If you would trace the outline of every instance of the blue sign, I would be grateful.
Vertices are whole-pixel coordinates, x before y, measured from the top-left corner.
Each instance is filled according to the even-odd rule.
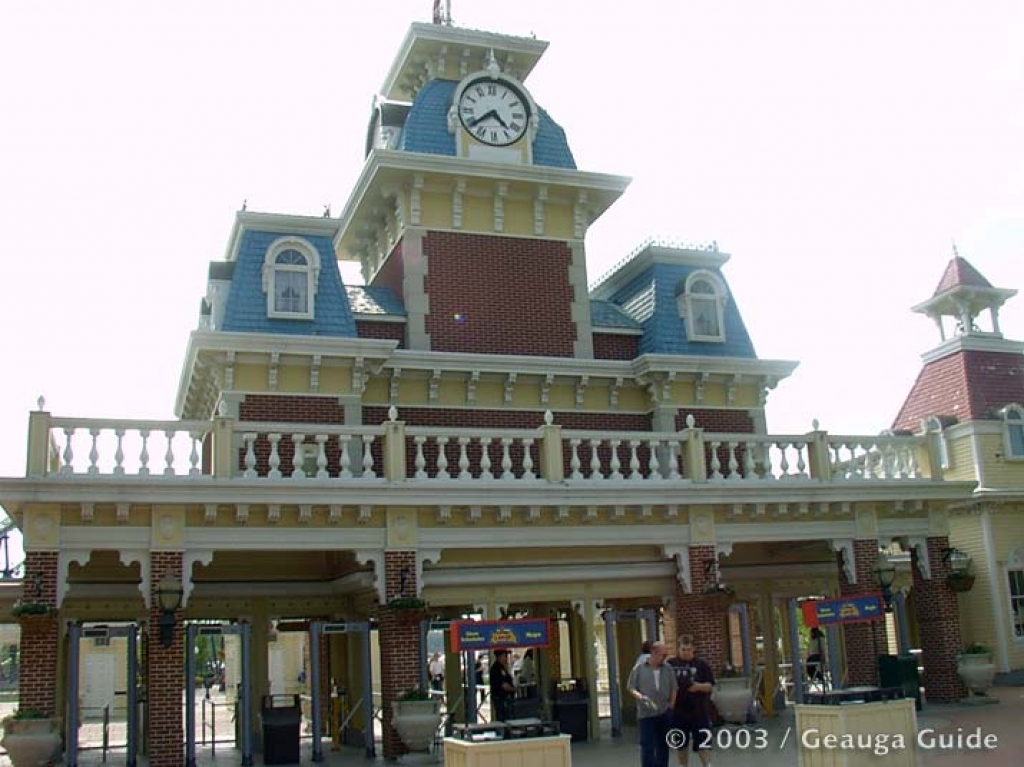
[[[809,626],[850,623],[878,620],[884,618],[884,604],[882,596],[876,593],[871,593],[832,599],[809,601],[803,603],[804,622]]]
[[[500,648],[546,647],[549,643],[550,635],[550,624],[547,618],[540,619],[520,619],[481,621],[455,621],[451,626],[453,649],[457,651],[472,650],[486,650]]]

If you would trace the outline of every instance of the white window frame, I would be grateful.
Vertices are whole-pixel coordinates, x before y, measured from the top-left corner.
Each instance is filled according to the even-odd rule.
[[[1005,568],[1006,578],[1008,615],[1010,636],[1015,643],[1024,645],[1024,547],[1018,547],[1012,551]],[[1021,581],[1022,591],[1015,596],[1013,592],[1013,578],[1014,574]],[[1017,615],[1021,616],[1019,621],[1014,617]],[[1016,602],[1017,610],[1013,609]]]
[[[922,425],[925,434],[937,434],[940,463],[941,469],[947,469],[951,468],[951,460],[947,436],[941,421],[937,416],[933,415],[925,418]]]
[[[686,324],[687,337],[690,341],[724,343],[726,339],[724,312],[728,297],[728,291],[719,277],[707,270],[698,270],[689,275],[677,296],[677,311]],[[718,329],[718,334],[701,333],[695,329],[692,319],[697,316],[697,302],[713,303]],[[699,282],[707,283],[712,289],[713,293],[694,293],[693,286]]]
[[[318,250],[304,239],[295,237],[283,237],[276,240],[268,247],[264,262],[262,274],[262,286],[267,298],[267,316],[271,318],[296,319],[313,319],[315,315],[315,301],[321,265]],[[281,311],[275,306],[276,286],[276,276],[280,272],[304,274],[306,279],[306,312]],[[295,250],[306,259],[306,265],[283,265],[277,263],[277,258],[286,250]]]
[[[1000,411],[1003,423],[1004,459],[1014,461],[1024,461],[1024,439],[1024,408],[1017,404],[1009,404]],[[1013,431],[1019,433],[1021,452],[1014,451]]]

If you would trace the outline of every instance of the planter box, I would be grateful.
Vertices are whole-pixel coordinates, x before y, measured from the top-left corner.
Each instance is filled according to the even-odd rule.
[[[495,764],[504,767],[571,767],[571,738],[567,735],[549,736],[485,742],[472,742],[446,737],[444,744],[445,767],[488,767]]]
[[[917,722],[914,699],[903,698],[887,701],[833,705],[799,704],[795,705],[798,767],[915,767],[917,763]],[[852,744],[851,748],[825,745],[832,737],[836,744]]]

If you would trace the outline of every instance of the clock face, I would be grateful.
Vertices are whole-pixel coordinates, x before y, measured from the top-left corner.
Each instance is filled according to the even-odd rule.
[[[485,77],[470,83],[463,89],[457,106],[460,120],[467,131],[480,141],[489,145],[504,146],[514,143],[525,134],[530,116],[529,102],[521,91],[505,81]]]

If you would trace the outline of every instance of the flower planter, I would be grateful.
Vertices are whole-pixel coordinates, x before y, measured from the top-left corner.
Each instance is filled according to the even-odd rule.
[[[748,719],[748,714],[752,700],[751,679],[743,675],[740,677],[730,677],[717,679],[712,699],[722,718],[727,722],[737,724],[745,724]]]
[[[992,685],[995,673],[995,666],[990,652],[982,653],[965,653],[957,657],[957,671],[965,685],[974,695],[984,696],[986,692]]]
[[[19,719],[9,717],[3,720],[4,735],[0,742],[8,754],[14,767],[44,767],[55,762],[60,758],[61,752],[60,720],[55,718]]]
[[[394,701],[392,723],[403,743],[410,752],[428,752],[433,745],[437,731],[441,721],[441,716],[436,702],[432,700]]]
[[[704,596],[708,605],[712,610],[720,612],[727,611],[735,601],[735,595],[731,593],[722,591],[708,592]]]
[[[946,583],[952,591],[960,593],[970,591],[975,582],[975,575],[949,575],[946,579]]]

